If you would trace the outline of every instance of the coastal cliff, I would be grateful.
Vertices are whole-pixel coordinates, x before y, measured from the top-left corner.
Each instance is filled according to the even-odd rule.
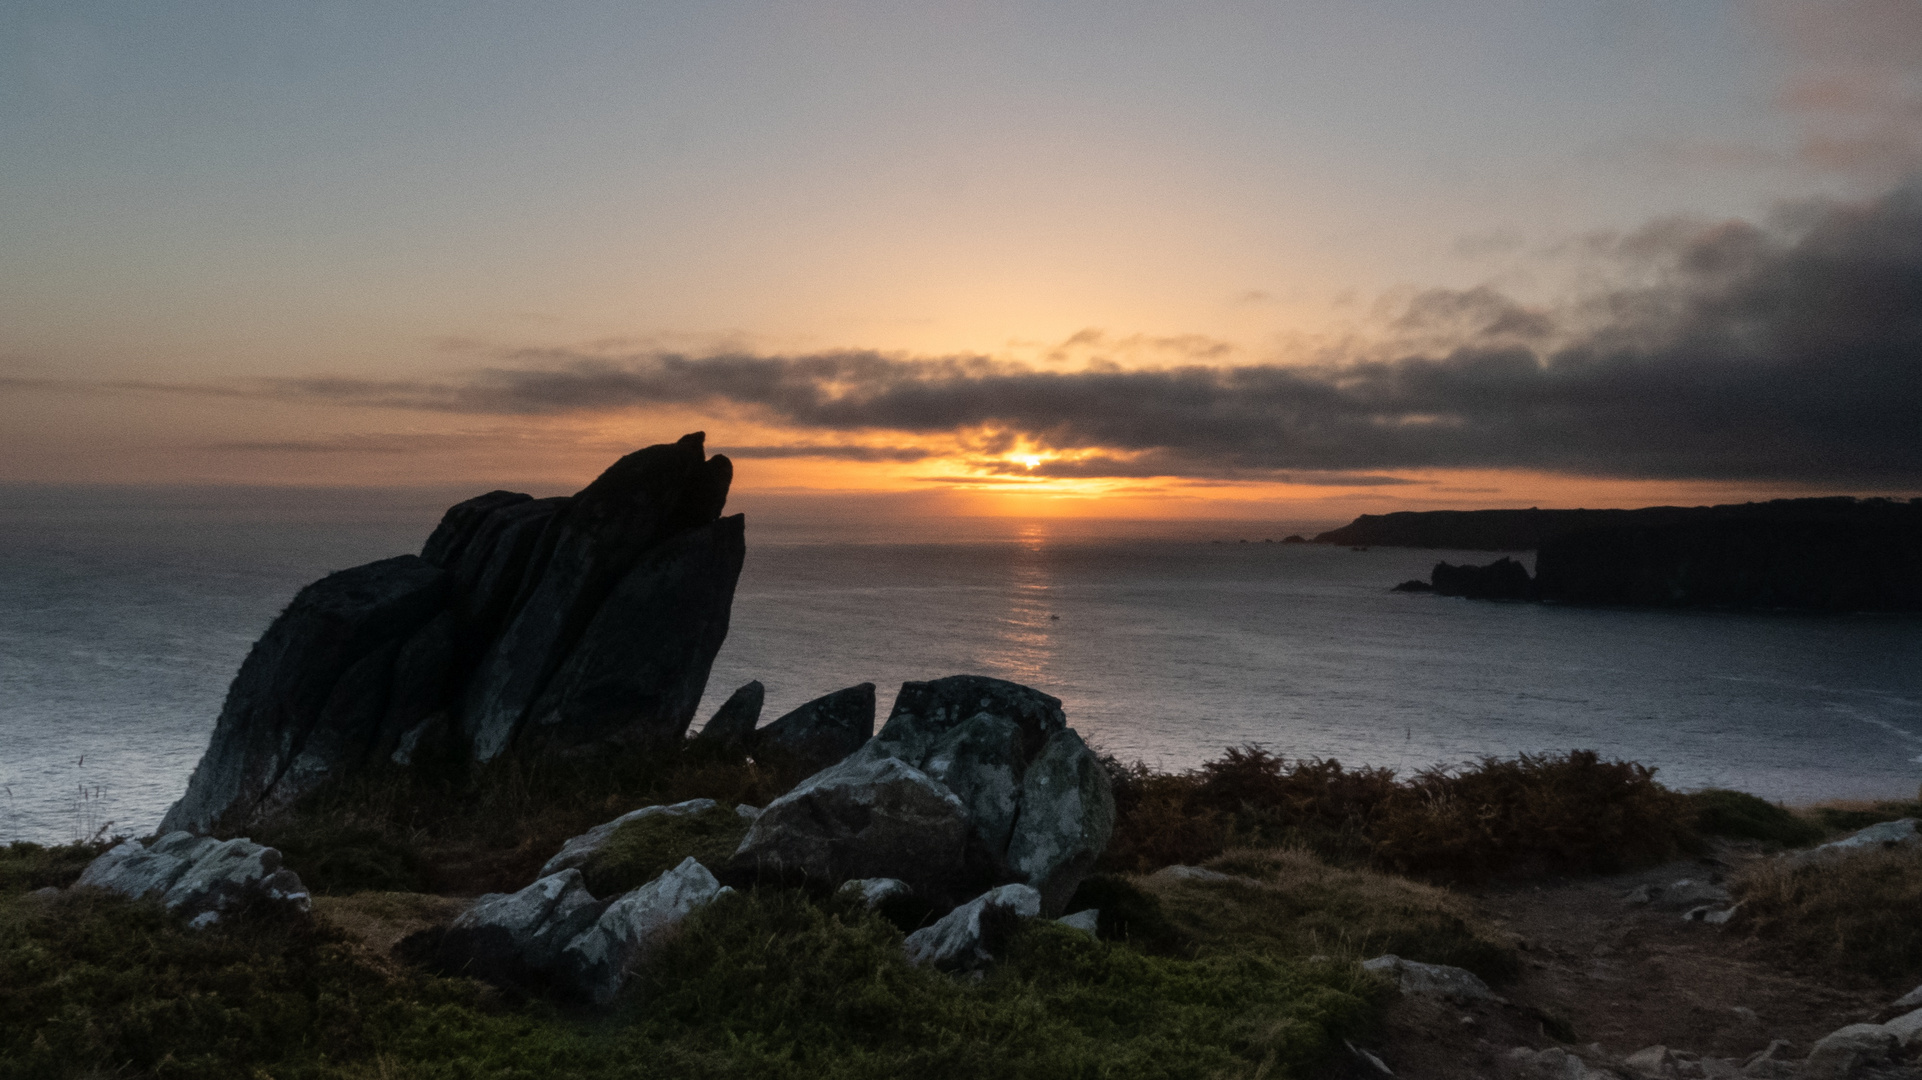
[[[1922,529],[1922,500],[1860,499],[1842,496],[1697,507],[1653,507],[1637,509],[1508,509],[1461,511],[1410,511],[1360,516],[1348,525],[1316,535],[1312,542],[1351,546],[1389,546],[1459,550],[1514,551],[1538,550],[1548,541],[1595,529],[1650,529],[1718,524],[1759,526],[1780,523],[1822,523],[1867,530]]]

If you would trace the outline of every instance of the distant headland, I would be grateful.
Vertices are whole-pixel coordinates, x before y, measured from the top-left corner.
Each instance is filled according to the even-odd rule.
[[[1348,526],[1315,536],[1315,543],[1473,550],[1537,552],[1535,576],[1508,558],[1486,567],[1438,565],[1430,582],[1405,582],[1397,589],[1490,599],[1523,599],[1579,604],[1849,611],[1922,611],[1922,500],[1833,497],[1690,508],[1658,507],[1630,510],[1504,510],[1409,512],[1361,516]]]

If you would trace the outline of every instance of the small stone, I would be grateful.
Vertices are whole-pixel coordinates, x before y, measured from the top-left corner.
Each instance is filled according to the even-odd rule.
[[[1363,962],[1360,966],[1365,970],[1395,978],[1403,994],[1447,997],[1454,1000],[1499,1000],[1479,977],[1464,969],[1443,965],[1434,965],[1404,960],[1391,953]]]
[[[1651,1076],[1661,1076],[1669,1074],[1674,1068],[1675,1060],[1666,1046],[1657,1044],[1637,1051],[1624,1058],[1624,1064],[1640,1073]]]
[[[1344,1043],[1351,1053],[1377,1072],[1385,1076],[1393,1077],[1395,1075],[1386,1063],[1377,1055],[1367,1050],[1357,1047],[1352,1041],[1344,1040]]]
[[[1897,1037],[1900,1045],[1905,1049],[1922,1048],[1922,1007],[1890,1021],[1881,1026]]]
[[[1705,923],[1711,925],[1725,925],[1732,919],[1742,906],[1741,902],[1722,910],[1709,912],[1701,919]]]
[[[848,880],[837,889],[837,895],[858,903],[869,910],[873,910],[883,903],[896,898],[907,898],[913,894],[907,883],[898,879],[885,877]]]
[[[740,817],[749,821],[757,820],[762,812],[762,808],[752,806],[745,804],[736,804],[735,813]]]
[[[992,961],[1005,936],[1019,919],[1037,917],[1041,910],[1041,895],[1033,886],[1010,884],[995,888],[956,908],[937,922],[907,936],[902,945],[912,963],[932,965],[945,970],[976,971]]]
[[[1803,1066],[1802,1075],[1810,1080],[1846,1080],[1860,1068],[1883,1064],[1899,1046],[1898,1036],[1882,1024],[1854,1024],[1838,1029],[1816,1042]]]
[[[1087,909],[1058,918],[1056,922],[1069,928],[1081,931],[1092,937],[1098,937],[1098,931],[1099,909]]]
[[[1631,891],[1622,898],[1623,904],[1638,905],[1648,905],[1663,891],[1660,885],[1644,884]]]
[[[1149,875],[1151,879],[1173,882],[1227,883],[1244,882],[1248,880],[1224,873],[1199,867],[1178,864],[1164,867]]]
[[[1760,1019],[1759,1014],[1754,1010],[1750,1008],[1742,1006],[1733,1006],[1730,1011],[1747,1023],[1759,1023]]]

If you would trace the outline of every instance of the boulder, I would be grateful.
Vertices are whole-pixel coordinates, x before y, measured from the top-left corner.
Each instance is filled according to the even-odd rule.
[[[1021,731],[1023,760],[1039,752],[1048,737],[1066,726],[1060,700],[1019,684],[983,676],[959,675],[923,682],[904,682],[877,740],[889,744],[890,753],[912,763],[924,762],[937,739],[975,716],[983,713],[1011,720]]]
[[[247,821],[267,799],[282,805],[334,773],[360,763],[386,706],[386,691],[398,645],[440,612],[449,595],[446,572],[414,556],[401,556],[334,573],[302,589],[251,650],[230,688],[207,751],[190,778],[185,794],[163,819],[160,830],[205,833],[222,820]],[[320,729],[323,717],[343,730]]]
[[[1407,961],[1391,953],[1364,962],[1360,965],[1364,970],[1383,975],[1395,980],[1404,994],[1442,997],[1457,1001],[1482,1000],[1499,1000],[1486,984],[1472,972],[1456,967]]]
[[[1651,889],[1651,906],[1657,910],[1685,912],[1706,906],[1712,908],[1726,904],[1732,899],[1727,889],[1711,882],[1684,878],[1664,887],[1658,886]]]
[[[560,960],[558,978],[562,988],[579,998],[602,1006],[613,1002],[632,973],[644,964],[658,944],[693,911],[713,900],[724,891],[712,874],[693,858],[686,859],[675,868],[607,905],[596,921],[567,944]]]
[[[1092,937],[1098,937],[1099,910],[1091,908],[1060,917],[1055,921],[1060,924],[1087,934]]]
[[[1899,1047],[1899,1038],[1882,1024],[1854,1024],[1842,1028],[1816,1041],[1799,1075],[1809,1080],[1845,1080],[1863,1070],[1886,1063]]]
[[[567,869],[541,878],[513,894],[485,894],[451,923],[436,946],[435,961],[442,970],[512,986],[537,985],[550,979],[563,950],[576,936],[594,924],[608,905],[591,896],[578,869]]]
[[[763,684],[754,679],[733,692],[696,736],[696,741],[732,752],[744,754],[751,749],[755,731],[763,707],[765,692]]]
[[[1912,817],[1885,822],[1869,826],[1847,837],[1789,856],[1794,865],[1804,865],[1858,852],[1922,846],[1922,833],[1918,833],[1918,821]]]
[[[863,683],[810,700],[752,735],[752,749],[758,759],[799,766],[808,771],[818,771],[846,758],[868,741],[875,731],[875,688],[873,683]]]
[[[1674,1057],[1665,1045],[1653,1045],[1636,1051],[1624,1058],[1623,1064],[1639,1073],[1650,1076],[1669,1076],[1674,1074],[1676,1062]]]
[[[1884,1023],[1883,1028],[1895,1036],[1900,1047],[1905,1051],[1922,1050],[1922,1007]]]
[[[836,892],[837,896],[872,910],[891,900],[904,899],[912,895],[912,891],[906,883],[894,878],[868,878],[850,880],[842,884]]]
[[[713,799],[699,798],[674,804],[646,806],[629,812],[565,841],[561,849],[543,865],[540,871],[542,877],[558,873],[563,870],[582,867],[593,857],[622,826],[630,822],[656,816],[684,816],[698,814],[715,807],[717,803]]]
[[[1021,919],[1037,917],[1041,911],[1041,894],[1033,888],[1018,883],[997,887],[954,909],[938,921],[907,936],[902,944],[911,962],[952,971],[974,970],[991,963]]]
[[[1071,728],[1054,732],[1025,770],[1020,801],[1020,815],[1007,848],[1007,863],[1016,875],[1040,891],[1044,910],[1060,912],[1107,846],[1116,817],[1110,782],[1099,761]]]
[[[310,896],[294,871],[283,868],[280,851],[243,838],[221,841],[177,830],[146,845],[127,839],[97,858],[84,870],[75,887],[103,888],[135,899],[155,898],[169,910],[185,916],[196,929],[258,902],[287,906],[302,913],[310,909]]]
[[[1922,1007],[1922,985],[1919,985],[1892,1003],[1890,1007],[1896,1009],[1902,1009]]]
[[[952,791],[896,757],[862,752],[807,779],[790,792],[769,804],[754,822],[728,866],[730,877],[808,880],[831,889],[850,879],[889,877],[903,880],[916,894],[938,903],[977,879],[984,870],[969,853],[970,826],[965,807]]]
[[[1015,830],[1017,813],[1023,806],[1023,781],[1027,768],[1022,729],[1013,719],[981,711],[933,740],[921,765],[923,771],[952,790],[967,808],[974,831],[991,853],[1006,853]]]

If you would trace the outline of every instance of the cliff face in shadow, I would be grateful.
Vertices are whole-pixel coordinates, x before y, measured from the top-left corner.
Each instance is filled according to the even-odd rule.
[[[1716,522],[1765,524],[1788,522],[1826,522],[1869,529],[1912,528],[1922,510],[1922,500],[1859,499],[1843,496],[1699,507],[1655,507],[1638,509],[1566,510],[1519,509],[1405,512],[1361,516],[1346,526],[1317,535],[1313,542],[1354,546],[1390,546],[1462,550],[1515,551],[1537,550],[1551,540],[1595,529],[1646,529],[1703,525]]]
[[[1474,598],[1533,599],[1572,604],[1850,611],[1922,611],[1922,501],[1809,499],[1684,510],[1669,507],[1632,511],[1500,511],[1431,515],[1407,514],[1358,519],[1347,534],[1461,541],[1477,538],[1521,541],[1529,537],[1500,529],[1548,529],[1538,546],[1535,578],[1507,558],[1485,567],[1437,564],[1430,587],[1411,581],[1396,588]],[[1556,532],[1556,528],[1598,519],[1609,524]]]
[[[1832,521],[1714,521],[1665,527],[1636,527],[1587,530],[1545,542],[1537,555],[1536,590],[1542,599],[1567,603],[1648,606],[1757,608],[1827,611],[1922,611],[1922,515],[1911,515],[1906,529],[1896,522],[1882,528]]]

